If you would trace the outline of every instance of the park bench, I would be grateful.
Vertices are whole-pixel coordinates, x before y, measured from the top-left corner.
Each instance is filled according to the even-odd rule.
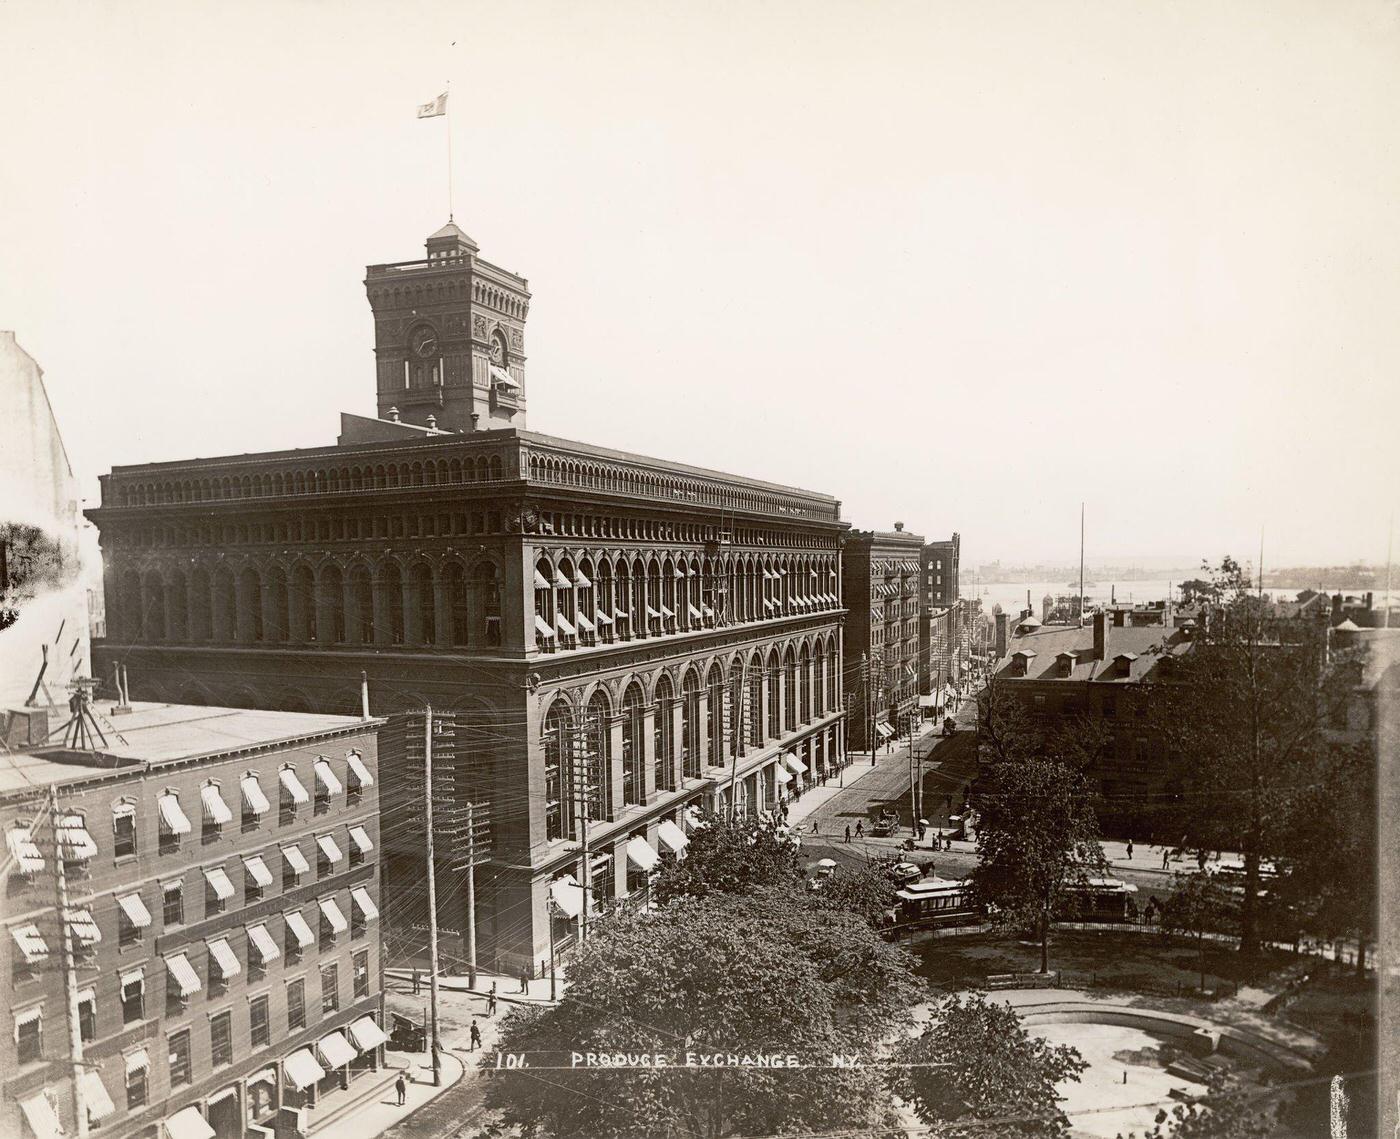
[[[988,991],[1011,989],[1060,987],[1059,972],[1049,974],[1033,973],[1018,973],[989,975],[986,980]]]

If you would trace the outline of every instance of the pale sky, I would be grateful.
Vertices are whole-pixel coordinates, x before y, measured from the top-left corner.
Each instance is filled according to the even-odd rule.
[[[1387,518],[1400,498],[1400,148],[1400,8],[1390,2],[834,3],[170,3],[45,3],[0,3],[0,320],[42,364],[72,459],[95,501],[96,475],[120,464],[331,443],[340,410],[373,413],[372,323],[362,284],[365,264],[415,258],[447,213],[445,121],[413,117],[451,79],[456,218],[489,260],[527,276],[534,296],[526,337],[530,428],[833,493],[855,526],[963,533],[965,560],[1077,559],[1079,500],[1088,500],[1090,555],[1254,556],[1263,526],[1269,564],[1385,558]]]

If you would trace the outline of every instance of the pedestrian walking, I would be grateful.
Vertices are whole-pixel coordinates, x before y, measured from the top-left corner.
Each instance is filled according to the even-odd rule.
[[[811,833],[815,835],[819,833],[818,828],[818,824],[814,821],[812,825]]]
[[[397,1106],[403,1106],[406,1101],[406,1096],[407,1084],[404,1076],[401,1072],[394,1083],[397,1099]]]
[[[528,993],[528,985],[531,978],[531,971],[528,965],[522,967],[519,975],[520,987],[520,993]]]
[[[498,1000],[497,991],[497,984],[493,980],[488,996],[488,1001],[487,1016],[494,1017],[497,1011]]]
[[[1133,857],[1134,846],[1133,841],[1129,839],[1126,845],[1126,855],[1129,862]]]
[[[858,821],[855,832],[857,838],[863,837],[863,821]]]
[[[852,839],[852,833],[849,824],[845,825],[844,840],[846,843],[850,843]]]
[[[1163,849],[1162,864],[1162,869],[1166,871],[1169,867],[1169,861],[1170,853],[1169,849],[1164,847]]]
[[[469,1030],[470,1040],[470,1050],[474,1051],[481,1046],[482,1040],[480,1030],[477,1022],[474,1018],[471,1022]]]

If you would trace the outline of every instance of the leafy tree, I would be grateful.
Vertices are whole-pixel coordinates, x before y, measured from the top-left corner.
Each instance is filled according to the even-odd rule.
[[[652,894],[659,904],[683,897],[702,898],[714,893],[745,894],[766,886],[784,884],[800,886],[804,878],[804,867],[799,848],[776,824],[753,818],[734,818],[706,812],[701,818],[701,825],[692,832],[684,858],[666,865],[652,884]]]
[[[896,888],[889,871],[898,860],[892,857],[884,857],[857,864],[842,865],[832,877],[826,880],[815,896],[821,904],[860,915],[873,925],[877,925],[886,911],[894,906]]]
[[[1182,603],[1188,605],[1213,600],[1218,597],[1218,590],[1215,582],[1209,578],[1203,579],[1198,578],[1185,581],[1179,584]]]
[[[1280,617],[1270,600],[1251,592],[1250,582],[1238,564],[1227,556],[1212,576],[1220,604],[1199,629],[1191,651],[1175,658],[1174,671],[1153,705],[1158,731],[1173,756],[1171,786],[1176,796],[1164,813],[1164,822],[1187,849],[1239,850],[1246,866],[1240,913],[1240,950],[1250,955],[1259,949],[1261,861],[1282,851],[1296,795],[1316,781],[1326,712],[1343,694],[1343,673],[1328,663],[1325,622]]]
[[[502,1052],[663,1053],[675,1060],[673,1066],[570,1070],[567,1054],[560,1069],[536,1076],[528,1070],[499,1070],[487,1089],[487,1102],[512,1132],[533,1139],[586,1135],[632,1136],[765,1134],[836,1126],[872,1131],[893,1121],[893,1104],[876,1068],[832,1069],[828,1065],[831,1054],[871,1053],[919,997],[906,951],[883,942],[856,914],[842,914],[782,885],[747,897],[723,893],[679,900],[651,913],[621,912],[602,919],[570,968],[570,986],[557,1006],[514,1014],[503,1025],[499,1047]],[[683,1067],[685,1052],[742,1056],[791,1054],[822,1067]]]
[[[1058,1083],[1076,1079],[1088,1065],[1072,1046],[1053,1046],[1027,1032],[1015,1010],[974,993],[950,997],[941,1004],[920,1036],[906,1041],[896,1049],[891,1069],[891,1087],[941,1139],[981,1139],[992,1134],[1020,1139],[1055,1139],[1069,1134],[1069,1122],[1059,1107]]]
[[[1272,1105],[1262,1103],[1228,1076],[1214,1077],[1210,1094],[1199,1101],[1174,1107],[1171,1112],[1159,1111],[1152,1129],[1144,1134],[1142,1139],[1262,1139],[1274,1133],[1275,1111]],[[1137,1139],[1134,1132],[1127,1139]]]
[[[1187,875],[1175,875],[1172,891],[1163,904],[1161,923],[1163,930],[1181,932],[1194,937],[1197,943],[1201,990],[1205,990],[1205,941],[1207,933],[1220,931],[1231,914],[1230,896],[1210,874],[1197,873]]]
[[[973,801],[978,815],[977,848],[979,863],[970,876],[979,899],[995,909],[1000,923],[1019,928],[1033,927],[1041,945],[1041,973],[1049,972],[1048,935],[1055,913],[1072,905],[1076,888],[1105,869],[1089,784],[1081,773],[1053,759],[1029,758],[995,764]]]

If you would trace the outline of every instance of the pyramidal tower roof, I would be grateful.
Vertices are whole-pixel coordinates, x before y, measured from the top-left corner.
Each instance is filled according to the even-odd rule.
[[[476,242],[451,220],[446,224],[432,234],[427,238],[426,245],[429,256],[467,252],[475,253],[480,250]]]

